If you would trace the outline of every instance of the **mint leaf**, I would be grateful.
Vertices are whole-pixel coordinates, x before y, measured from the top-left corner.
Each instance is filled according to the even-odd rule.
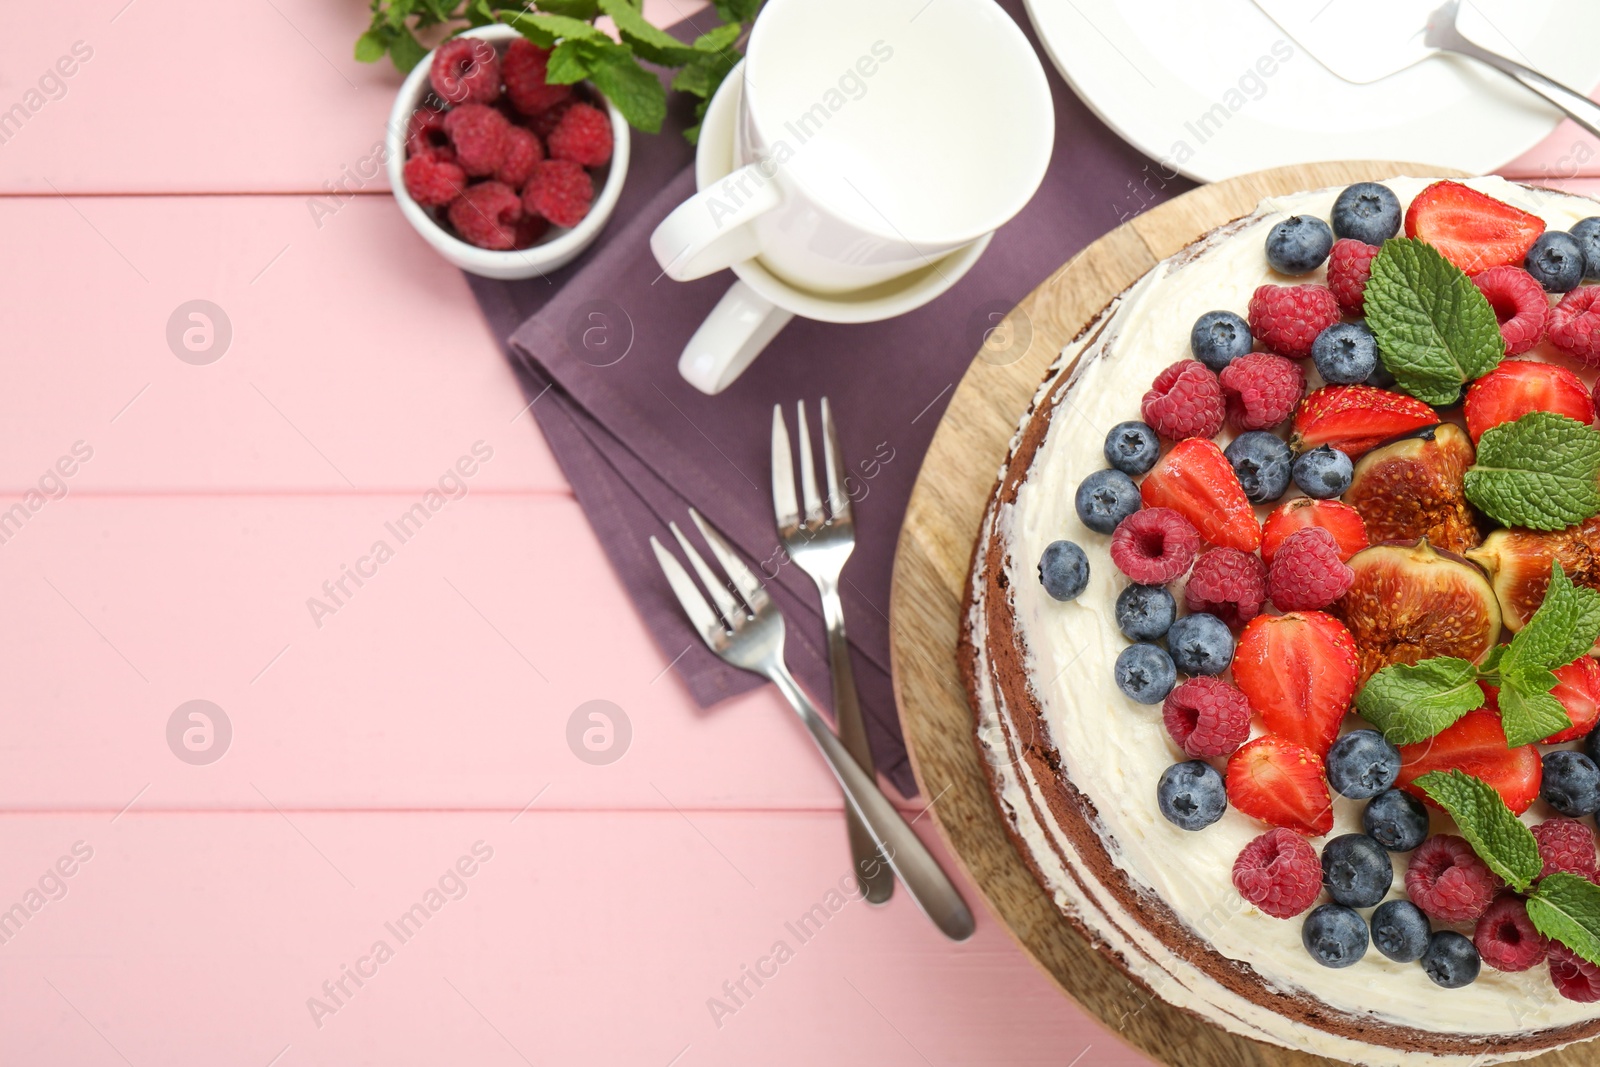
[[[561,15],[531,13],[526,11],[519,11],[501,15],[504,22],[513,26],[536,43],[544,47],[550,47],[549,43],[558,40],[591,40],[609,42],[610,38],[591,23],[586,21]]]
[[[1461,386],[1495,368],[1504,354],[1504,343],[1493,308],[1468,277],[1431,246],[1417,239],[1396,238],[1386,241],[1372,263],[1370,279],[1365,291],[1366,321],[1376,337],[1385,364],[1403,390],[1433,406],[1453,404],[1460,398]]]
[[[558,44],[552,52],[547,65],[546,80],[548,84],[571,84],[581,81],[590,74],[590,51],[586,42],[574,40],[566,40]]]
[[[612,18],[622,38],[638,56],[647,61],[667,66],[678,67],[697,58],[696,50],[654,26],[627,0],[599,0],[600,9]]]
[[[1542,602],[1529,621],[1513,638],[1503,659],[1503,669],[1510,672],[1531,668],[1555,669],[1566,665],[1590,651],[1600,633],[1600,592],[1576,585],[1568,578],[1557,560],[1552,559],[1550,582]]]
[[[593,0],[538,0],[537,6],[542,12],[583,20],[592,20],[599,12],[599,5]]]
[[[1572,725],[1571,719],[1560,702],[1548,692],[1558,680],[1548,671],[1541,669],[1535,672],[1504,675],[1498,695],[1498,703],[1508,747],[1516,747],[1537,742]]]
[[[1458,770],[1429,772],[1416,779],[1415,784],[1452,816],[1464,836],[1487,866],[1519,892],[1525,892],[1530,884],[1539,877],[1543,867],[1536,840],[1530,830],[1512,813],[1496,790],[1481,780]]]
[[[1555,530],[1583,521],[1600,512],[1600,433],[1570,417],[1540,410],[1485,431],[1479,442],[1475,464],[1465,473],[1464,486],[1467,499],[1501,524],[1526,526],[1538,530]]]
[[[713,5],[719,16],[726,22],[732,23],[747,22],[753,20],[763,0],[713,0]]]
[[[1588,962],[1600,965],[1600,887],[1578,876],[1564,872],[1556,872],[1544,877],[1527,903],[1527,913],[1535,928],[1544,935],[1560,942]]]
[[[1413,665],[1391,665],[1376,672],[1356,696],[1355,706],[1393,745],[1411,744],[1434,736],[1483,703],[1484,695],[1477,683],[1477,669],[1470,661],[1454,657],[1433,657]]]
[[[666,113],[665,91],[657,77],[641,67],[627,47],[609,43],[594,54],[589,76],[594,85],[614,104],[632,126],[648,133],[658,133]]]
[[[383,56],[388,49],[388,45],[382,33],[376,29],[369,29],[358,38],[354,47],[354,57],[357,61],[366,63],[375,62]]]
[[[407,74],[427,55],[427,51],[415,37],[410,29],[402,25],[398,29],[394,30],[389,38],[389,53],[392,63],[396,69]]]

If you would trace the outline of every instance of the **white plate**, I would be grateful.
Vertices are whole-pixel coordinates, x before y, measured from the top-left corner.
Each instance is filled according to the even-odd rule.
[[[1500,72],[1459,57],[1436,55],[1380,81],[1358,86],[1336,78],[1250,0],[1026,0],[1031,19],[1050,57],[1083,101],[1117,133],[1170,171],[1209,182],[1268,167],[1339,159],[1387,159],[1436,164],[1475,173],[1490,172],[1546,138],[1562,116]],[[1571,86],[1591,87],[1600,82],[1600,3],[1585,0],[1476,0],[1463,6],[1462,32]],[[1319,20],[1339,18],[1341,0],[1305,0],[1308,5],[1327,5]],[[1587,142],[1572,151],[1589,154]]]

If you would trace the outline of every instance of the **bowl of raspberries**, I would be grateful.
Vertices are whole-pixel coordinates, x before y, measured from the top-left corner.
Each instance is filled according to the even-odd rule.
[[[470,273],[502,280],[540,276],[567,264],[593,242],[614,209],[626,175],[629,153],[628,127],[620,112],[587,84],[555,85],[545,80],[549,53],[505,25],[486,25],[446,40],[410,72],[399,93],[388,125],[388,172],[397,202],[410,223],[445,259]]]

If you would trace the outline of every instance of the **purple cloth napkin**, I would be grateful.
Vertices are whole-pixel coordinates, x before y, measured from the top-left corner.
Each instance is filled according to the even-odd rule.
[[[783,404],[793,430],[793,404],[804,398],[816,433],[817,400],[829,396],[852,481],[858,541],[841,583],[858,685],[875,764],[906,797],[916,794],[893,698],[889,668],[889,589],[899,528],[918,469],[951,393],[994,322],[1074,253],[1133,214],[1191,187],[1122,142],[1072,94],[1041,52],[1055,101],[1056,141],[1051,167],[1032,203],[998,233],[982,258],[949,292],[922,308],[890,321],[839,326],[795,318],[731,388],[711,398],[681,380],[675,366],[686,341],[734,279],[728,271],[687,284],[665,279],[649,251],[647,239],[662,217],[694,192],[693,151],[679,135],[691,117],[680,99],[658,136],[634,135],[630,170],[618,209],[599,242],[574,264],[546,279],[512,282],[469,279],[485,314],[506,345],[535,416],[607,554],[664,655],[702,707],[764,683],[715,659],[688,626],[647,545],[652,533],[671,543],[666,521],[684,525],[693,505],[770,577],[769,588],[788,621],[787,659],[795,675],[822,707],[829,706],[830,685],[820,606],[810,578],[784,561],[775,533],[770,494],[770,426],[773,404]],[[1003,0],[1001,5],[1038,46],[1019,0]],[[973,146],[1002,158],[1003,150]]]

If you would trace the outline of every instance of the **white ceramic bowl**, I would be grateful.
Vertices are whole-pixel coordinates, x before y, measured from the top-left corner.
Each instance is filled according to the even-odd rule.
[[[409,119],[430,92],[429,75],[433,55],[431,51],[408,75],[400,89],[389,118],[387,133],[387,173],[394,195],[405,217],[423,238],[447,261],[473,274],[495,279],[510,280],[541,276],[568,264],[593,242],[613,213],[624,183],[629,163],[630,131],[625,119],[608,100],[604,102],[612,123],[614,144],[612,160],[595,174],[599,187],[588,214],[571,230],[552,226],[542,242],[526,249],[507,251],[486,250],[462,241],[437,222],[429,210],[416,203],[405,189],[403,175]],[[474,28],[461,35],[489,40],[502,54],[510,41],[520,35],[514,28],[497,24]]]

